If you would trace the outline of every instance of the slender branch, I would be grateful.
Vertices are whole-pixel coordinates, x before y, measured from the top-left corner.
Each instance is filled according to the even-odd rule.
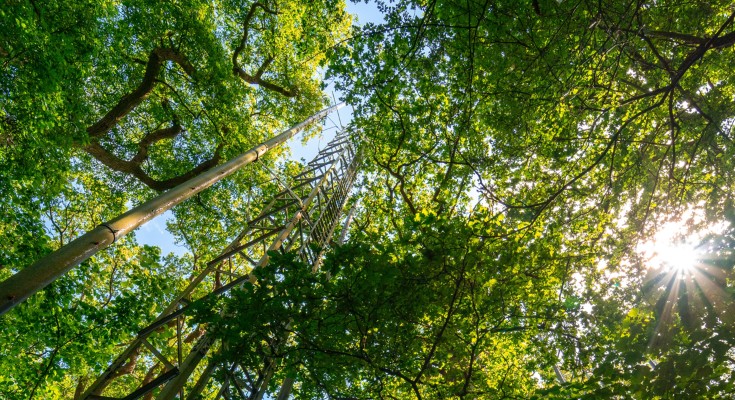
[[[240,44],[235,49],[232,58],[233,65],[235,69],[240,69],[238,60],[241,53],[243,51],[247,41],[249,32],[249,26],[255,12],[258,7],[262,8],[264,11],[273,15],[276,15],[277,13],[271,10],[263,4],[259,2],[254,2],[251,6],[244,20],[243,25],[243,35]]]
[[[158,129],[147,134],[143,138],[138,144],[139,149],[136,155],[131,160],[131,162],[138,164],[142,163],[148,156],[148,150],[151,145],[165,139],[173,138],[180,134],[183,130],[182,126],[178,124],[175,124],[167,128]]]
[[[56,347],[51,354],[45,368],[40,374],[37,380],[30,393],[29,399],[33,399],[37,390],[40,386],[42,382],[45,382],[45,377],[49,372],[60,349],[60,347]]]
[[[88,378],[88,376],[83,376],[79,378],[77,385],[75,389],[73,400],[79,400],[85,389]]]
[[[699,44],[705,43],[707,39],[692,35],[683,33],[662,31],[643,31],[642,34],[649,36],[675,40],[681,42],[700,45]]]
[[[263,62],[263,63],[257,71],[254,77],[257,79],[260,79],[266,69],[271,65],[274,60],[274,57],[270,56]]]
[[[720,35],[728,25],[732,24],[732,23],[735,18],[735,13],[733,13],[711,38],[697,47],[682,63],[676,75],[672,79],[672,83],[671,87],[675,87],[686,72],[695,62],[702,58],[707,51],[708,50],[714,47],[719,47],[715,44],[719,41],[725,39],[721,46],[735,44],[735,32],[726,35],[721,37]]]
[[[270,82],[256,76],[251,76],[241,69],[236,68],[232,70],[234,70],[235,74],[248,83],[258,85],[264,88],[281,94],[286,97],[295,97],[297,94],[295,90],[287,90],[282,87]],[[263,65],[269,62],[266,60]],[[258,73],[259,72],[263,73],[259,69]],[[263,69],[263,66],[260,67]]]
[[[421,377],[430,365],[436,351],[451,320],[452,319],[464,280],[465,267],[463,262],[462,268],[459,272],[460,274],[455,283],[455,286],[446,316],[443,323],[432,344],[432,346],[425,358],[422,366],[415,378],[413,382],[420,382]]]
[[[708,43],[709,39],[683,33],[660,31],[647,31],[649,32],[643,32],[649,36],[675,40],[676,41],[692,44],[701,45]],[[732,32],[712,40],[709,46],[712,48],[718,48],[729,47],[735,44],[735,32]]]
[[[654,104],[636,113],[629,119],[623,122],[621,125],[612,136],[603,150],[594,160],[590,165],[586,167],[558,189],[546,200],[542,202],[534,204],[533,206],[541,206],[536,218],[562,193],[592,170],[599,165],[618,140],[621,134],[628,125],[644,114],[662,105],[665,97]]]
[[[434,193],[430,202],[435,203],[438,199],[441,191],[444,187],[449,181],[451,177],[453,170],[454,165],[459,163],[455,163],[455,157],[458,150],[459,139],[461,138],[461,135],[456,135],[456,137],[452,144],[452,147],[450,151],[450,160],[447,162],[448,166],[443,177],[439,183],[436,187]]]
[[[399,184],[399,190],[404,201],[408,207],[412,214],[416,214],[417,210],[413,203],[412,199],[405,189],[405,177],[398,172],[391,169],[388,164],[383,164],[378,161],[376,157],[373,158],[376,164],[384,169],[392,176],[398,180]]]

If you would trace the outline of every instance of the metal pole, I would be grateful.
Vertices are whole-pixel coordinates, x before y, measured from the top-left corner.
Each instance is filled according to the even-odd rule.
[[[175,298],[157,319],[138,332],[137,338],[127,347],[83,394],[82,399],[99,398],[127,360],[138,356],[138,349],[145,347],[143,357],[157,357],[157,353],[175,357],[178,351],[177,345],[185,333],[193,334],[199,328],[189,320],[190,302],[208,297],[220,295],[250,278],[249,269],[257,266],[267,250],[266,244],[276,240],[287,250],[295,246],[301,248],[312,242],[323,245],[322,235],[314,232],[316,221],[323,223],[328,214],[332,225],[336,222],[339,215],[330,211],[334,204],[343,204],[354,179],[358,162],[352,150],[341,150],[350,143],[343,135],[339,135],[307,165],[307,169],[294,177],[294,184],[275,195],[259,214],[245,224],[245,228],[221,253],[206,264],[206,268]],[[132,386],[138,388],[134,393],[141,396],[164,385],[178,375],[188,374],[181,387],[177,382],[176,389],[166,389],[171,398],[176,398],[191,376],[199,375],[198,381],[186,399],[193,400],[206,387],[214,370],[218,368],[210,359],[203,371],[197,371],[198,357],[190,355],[174,362],[176,368],[168,371],[152,381]],[[232,262],[236,257],[247,264],[228,276],[229,283],[207,290],[204,280],[213,273],[220,270],[221,262],[225,260]],[[161,343],[154,351],[149,345],[156,342],[148,337],[170,329],[176,320],[183,321],[181,330],[176,332],[177,341]],[[298,214],[300,219],[292,229],[293,233],[283,239],[279,235]],[[195,346],[197,352],[207,352],[207,347],[198,342]],[[204,289],[207,294],[191,296],[198,289]],[[303,227],[307,227],[309,232],[306,238],[300,232]],[[220,395],[226,391],[227,382],[224,382]],[[315,186],[319,187],[318,193],[313,197]],[[303,212],[306,200],[307,212]],[[125,399],[134,399],[129,394]],[[200,340],[207,340],[206,334]],[[336,195],[340,200],[332,200]],[[335,168],[334,162],[340,164]]]
[[[563,375],[559,369],[556,365],[552,365],[553,369],[560,384],[566,384],[566,381]]]
[[[215,167],[136,207],[108,222],[102,224],[46,256],[0,283],[0,315],[5,313],[85,260],[143,224],[235,172],[242,167],[258,159],[270,149],[282,144],[310,124],[345,105],[341,103],[318,112],[302,122],[220,166]]]

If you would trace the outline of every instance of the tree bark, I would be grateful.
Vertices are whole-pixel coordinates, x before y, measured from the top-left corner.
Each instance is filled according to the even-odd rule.
[[[139,162],[129,161],[121,159],[108,151],[98,143],[94,142],[84,147],[84,150],[106,166],[117,171],[131,174],[147,186],[157,191],[164,191],[172,188],[217,165],[221,159],[221,151],[223,147],[222,143],[219,144],[211,158],[202,162],[187,172],[165,180],[158,180],[153,178],[142,169]]]

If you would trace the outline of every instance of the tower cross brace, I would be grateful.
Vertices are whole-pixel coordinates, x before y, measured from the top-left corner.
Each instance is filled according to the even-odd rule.
[[[259,214],[246,223],[244,228],[218,256],[207,262],[202,271],[190,281],[189,285],[173,299],[156,320],[140,330],[132,341],[82,395],[82,399],[113,399],[103,394],[116,385],[116,379],[123,375],[142,378],[135,385],[125,382],[124,387],[136,386],[122,399],[136,399],[153,392],[157,399],[196,398],[211,383],[213,372],[219,368],[225,371],[225,379],[217,391],[216,398],[230,397],[232,392],[244,398],[257,399],[262,397],[275,368],[275,363],[266,361],[263,371],[250,372],[237,365],[219,365],[210,358],[205,368],[199,365],[208,355],[210,348],[219,346],[207,333],[207,327],[193,321],[191,302],[205,298],[224,295],[231,289],[253,279],[252,270],[268,264],[268,251],[297,251],[302,260],[316,270],[338,224],[356,176],[360,158],[348,133],[341,132],[298,174],[263,209]],[[122,374],[131,368],[148,368],[145,374]],[[281,390],[289,391],[293,381],[286,379]],[[246,376],[245,380],[235,378],[238,367],[240,376]],[[196,383],[191,382],[196,377]]]

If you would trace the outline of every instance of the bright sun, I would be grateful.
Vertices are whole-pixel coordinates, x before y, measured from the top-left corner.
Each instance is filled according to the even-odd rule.
[[[701,256],[697,249],[697,245],[700,239],[699,235],[687,233],[686,224],[680,221],[664,223],[659,230],[650,241],[645,242],[638,246],[638,251],[644,258],[649,268],[662,268],[666,271],[680,274],[684,274],[691,271],[698,263]]]
[[[695,268],[702,267],[703,259],[707,258],[707,251],[703,243],[706,237],[713,235],[722,235],[731,225],[725,221],[712,223],[705,220],[705,216],[701,208],[691,208],[679,213],[678,219],[672,219],[659,225],[658,229],[651,239],[638,245],[636,251],[645,261],[647,268],[652,269],[660,269],[664,272],[673,272],[680,276],[696,274]]]
[[[663,244],[658,244],[655,250],[656,254],[654,256],[663,267],[679,273],[685,273],[695,267],[698,262],[698,258],[697,249],[690,243],[681,242],[677,244],[673,243]]]

